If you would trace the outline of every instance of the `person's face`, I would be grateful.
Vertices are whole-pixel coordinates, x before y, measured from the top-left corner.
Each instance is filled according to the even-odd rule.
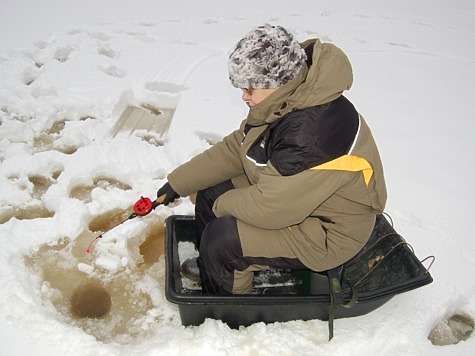
[[[261,102],[265,99],[277,89],[259,89],[247,88],[243,88],[242,100],[246,102],[246,103],[249,107],[253,107]]]

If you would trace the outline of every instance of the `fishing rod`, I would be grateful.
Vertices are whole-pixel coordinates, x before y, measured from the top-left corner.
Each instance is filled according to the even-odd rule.
[[[153,201],[150,198],[142,196],[133,206],[133,213],[127,218],[119,223],[108,230],[102,233],[93,239],[89,244],[86,250],[86,253],[90,253],[93,244],[103,237],[103,235],[114,229],[127,221],[135,218],[138,216],[145,216],[149,214],[153,210],[163,202],[162,196]]]

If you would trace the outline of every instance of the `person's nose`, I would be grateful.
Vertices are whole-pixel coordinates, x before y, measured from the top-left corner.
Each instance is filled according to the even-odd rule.
[[[247,102],[250,101],[251,97],[250,93],[248,89],[242,89],[242,100]]]

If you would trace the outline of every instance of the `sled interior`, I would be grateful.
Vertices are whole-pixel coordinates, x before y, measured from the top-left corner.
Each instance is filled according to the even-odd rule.
[[[218,319],[223,321],[233,328],[250,325],[257,322],[266,323],[316,319],[328,320],[331,301],[331,297],[328,277],[326,273],[319,273],[308,270],[272,270],[256,272],[254,277],[252,293],[248,295],[204,295],[199,288],[189,288],[180,271],[179,242],[194,242],[196,233],[195,220],[193,216],[173,215],[166,220],[166,296],[169,301],[178,304],[182,325],[199,325],[207,318]],[[350,308],[339,307],[334,314],[334,318],[353,317],[369,313],[384,304],[396,294],[409,291],[432,282],[431,275],[415,255],[412,249],[406,242],[393,228],[384,215],[378,215],[372,235],[365,246],[358,254],[339,269],[341,303],[348,303],[356,298],[356,303]]]

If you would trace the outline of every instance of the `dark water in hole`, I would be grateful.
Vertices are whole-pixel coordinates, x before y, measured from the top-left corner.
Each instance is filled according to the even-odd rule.
[[[71,307],[70,309],[73,316],[79,318],[101,318],[106,316],[110,311],[112,302],[110,293],[96,281],[97,282],[91,282],[79,285],[73,292],[71,298]]]

